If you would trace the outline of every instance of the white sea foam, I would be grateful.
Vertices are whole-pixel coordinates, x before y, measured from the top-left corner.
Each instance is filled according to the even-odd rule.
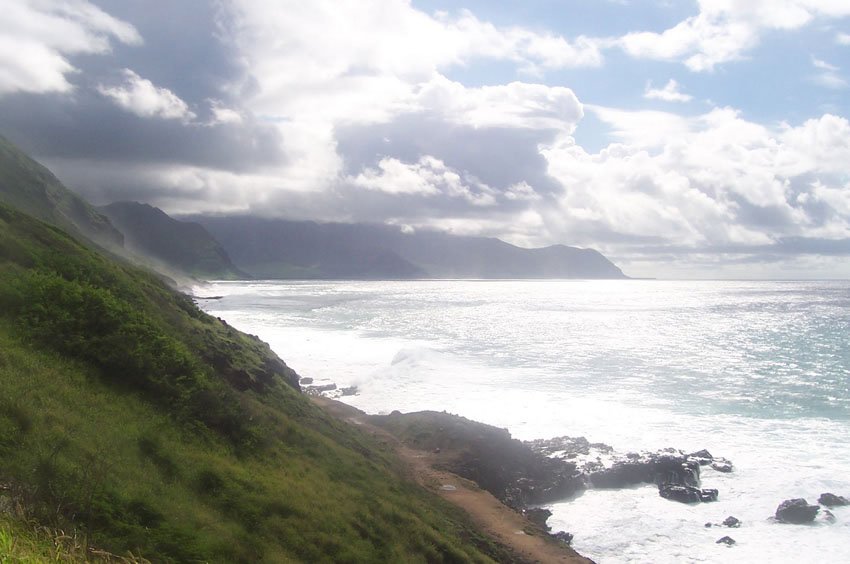
[[[445,410],[509,429],[520,439],[581,435],[624,451],[673,446],[687,450],[707,449],[736,463],[734,474],[704,470],[703,485],[721,490],[719,502],[690,506],[663,500],[651,486],[613,491],[592,490],[571,501],[552,505],[551,525],[575,533],[575,547],[600,562],[801,562],[846,561],[850,548],[850,509],[837,508],[835,525],[785,526],[768,520],[779,503],[786,498],[805,497],[812,503],[824,491],[850,496],[850,358],[846,342],[850,321],[850,283],[576,282],[529,282],[385,282],[215,283],[203,289],[204,295],[223,298],[201,302],[208,311],[265,340],[302,376],[359,388],[359,394],[344,400],[369,412]],[[704,522],[718,523],[731,514],[745,522],[741,529],[704,528]],[[730,548],[714,542],[726,534],[739,542]]]

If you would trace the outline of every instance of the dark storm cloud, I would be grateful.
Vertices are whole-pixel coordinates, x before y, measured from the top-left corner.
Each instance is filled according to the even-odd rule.
[[[73,98],[59,94],[33,95],[15,94],[0,98],[0,130],[25,149],[43,158],[75,158],[145,163],[184,164],[239,171],[248,170],[260,165],[281,162],[279,134],[274,127],[249,121],[244,124],[218,124],[213,126],[163,119],[139,117],[119,107],[97,92],[82,90]]]
[[[216,100],[226,107],[241,110],[236,99],[222,85],[245,83],[245,74],[230,45],[222,39],[216,20],[216,3],[200,0],[130,2],[102,0],[94,2],[108,13],[135,26],[145,41],[142,45],[127,45],[115,41],[109,54],[70,57],[72,64],[80,71],[66,76],[75,87],[72,94],[57,93],[36,95],[20,93],[0,97],[0,132],[37,157],[59,163],[77,159],[96,169],[99,163],[125,163],[129,165],[186,165],[242,172],[283,162],[280,134],[274,126],[254,119],[244,110],[242,123],[213,123],[211,101]],[[120,84],[125,67],[161,88],[166,88],[182,99],[196,117],[190,121],[138,116],[121,107],[97,90],[99,86]],[[55,171],[64,181],[77,186],[87,196],[104,187],[86,187],[75,173],[80,167],[60,166]],[[137,180],[126,184],[128,198],[148,200],[147,189],[155,190],[157,186],[146,186]],[[112,186],[111,190],[120,193],[122,186]],[[88,174],[86,181],[96,178],[96,174]]]
[[[100,80],[108,76],[117,68],[128,67],[158,85],[167,87],[191,105],[199,104],[209,97],[221,99],[230,104],[239,100],[228,99],[222,85],[232,83],[245,75],[245,70],[233,48],[223,37],[223,32],[218,23],[218,2],[207,0],[146,0],[142,2],[128,2],[124,0],[93,0],[103,11],[134,25],[144,39],[144,45],[135,46],[118,43],[113,46],[113,56],[91,56],[75,59],[74,63],[82,69],[84,75]]]

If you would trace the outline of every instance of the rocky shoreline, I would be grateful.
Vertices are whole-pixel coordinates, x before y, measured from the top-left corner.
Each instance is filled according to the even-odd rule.
[[[428,411],[409,413],[395,411],[388,415],[365,415],[364,419],[372,425],[385,429],[409,447],[434,453],[438,467],[474,482],[509,507],[522,514],[561,543],[570,544],[574,536],[568,531],[552,531],[547,522],[552,513],[543,506],[553,503],[567,501],[590,489],[615,489],[655,484],[660,496],[673,502],[694,504],[715,502],[723,494],[715,488],[703,487],[703,480],[710,482],[711,475],[735,473],[734,462],[704,450],[689,453],[675,448],[663,448],[655,451],[619,452],[609,445],[590,442],[584,437],[565,436],[527,441],[515,440],[508,431],[444,412]],[[769,519],[779,524],[834,523],[836,518],[829,508],[850,504],[844,496],[824,492],[815,506],[802,499],[791,499],[781,502]],[[308,386],[304,393],[339,398],[357,393],[356,388],[337,389],[334,385]],[[738,529],[743,523],[733,515],[718,523],[705,523],[706,528]],[[732,537],[724,535],[715,542],[730,547],[737,543]]]

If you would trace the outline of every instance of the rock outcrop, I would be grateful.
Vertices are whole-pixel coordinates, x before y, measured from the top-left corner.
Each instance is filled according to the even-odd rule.
[[[833,507],[850,505],[850,500],[849,500],[842,496],[831,493],[822,493],[818,499],[818,503],[823,506],[832,508]]]
[[[720,465],[724,471],[732,471],[732,464],[728,460],[715,457],[705,449],[688,455],[673,448],[652,452],[617,454],[612,447],[599,443],[591,443],[583,437],[558,437],[553,439],[532,441],[527,443],[535,452],[575,464],[587,487],[602,488],[623,488],[645,483],[653,483],[658,486],[660,495],[666,499],[687,503],[694,503],[716,501],[718,497],[718,489],[701,489],[701,467]]]
[[[779,505],[775,513],[776,520],[783,523],[798,524],[810,523],[815,519],[820,509],[818,505],[809,505],[805,499],[799,498],[784,501]]]

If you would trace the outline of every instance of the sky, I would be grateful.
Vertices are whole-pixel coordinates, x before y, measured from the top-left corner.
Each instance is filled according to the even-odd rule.
[[[441,229],[460,234],[493,236],[527,247],[562,244],[599,249],[632,276],[671,278],[849,278],[850,267],[850,1],[844,0],[195,0],[0,0],[0,132],[47,165],[64,183],[98,205],[126,199],[147,202],[173,214],[231,213],[326,221],[389,223],[408,230]]]

